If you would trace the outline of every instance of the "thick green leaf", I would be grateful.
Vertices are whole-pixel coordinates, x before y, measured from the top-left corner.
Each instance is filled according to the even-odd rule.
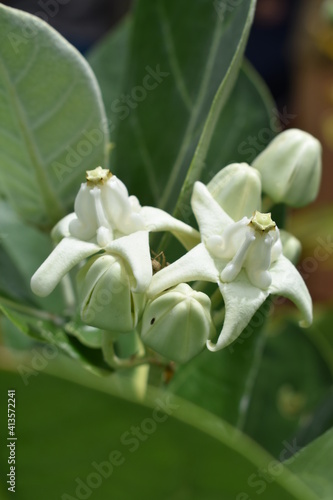
[[[236,162],[243,162],[250,163],[260,151],[264,149],[278,130],[277,126],[272,127],[272,119],[275,105],[265,85],[256,72],[248,63],[244,62],[233,90],[217,120],[209,144],[205,138],[205,131],[203,134],[188,172],[179,198],[176,206],[175,215],[189,221],[189,204],[194,182],[200,178],[203,182],[208,183],[217,172],[227,165]],[[209,113],[216,114],[215,101]],[[202,153],[202,148],[208,148]],[[205,142],[203,147],[201,141]]]
[[[17,212],[26,220],[32,223],[51,227],[59,218],[72,209],[73,199],[84,176],[84,171],[106,162],[106,148],[107,138],[105,114],[97,82],[89,66],[84,59],[75,49],[47,24],[34,16],[0,4],[0,171],[1,189]]]
[[[310,488],[316,493],[321,500],[331,500],[333,497],[333,479],[332,474],[333,452],[333,428],[321,436],[296,455],[288,460],[286,464],[292,472],[300,478]]]
[[[289,322],[285,323],[279,322],[272,335],[268,337],[262,359],[258,369],[257,380],[249,407],[244,431],[268,450],[272,454],[279,456],[283,447],[282,441],[296,438],[299,447],[304,439],[299,439],[298,430],[312,419],[313,414],[315,414],[318,406],[329,390],[333,381],[332,373],[327,362],[315,345],[311,337],[315,337],[315,329],[307,331],[298,327],[295,323]],[[258,415],[265,415],[265,425],[261,425],[258,421]]]
[[[37,376],[26,387],[17,375],[0,373],[1,408],[7,404],[7,389],[15,389],[17,406],[16,490],[15,497],[19,500],[29,498],[36,500],[54,499],[69,500],[93,496],[96,500],[117,499],[169,499],[249,500],[260,491],[260,498],[272,500],[311,500],[315,499],[300,482],[263,452],[253,443],[210,414],[181,400],[172,400],[160,393],[152,393],[148,402],[143,405],[115,397],[115,390],[110,385],[106,394],[41,375]],[[8,472],[7,449],[4,445],[0,451],[1,471]],[[0,422],[2,430],[7,428],[6,414],[1,412]]]
[[[218,112],[226,99],[237,74],[253,15],[255,1],[243,0],[231,9],[227,9],[224,16],[219,15],[213,2],[201,0],[183,2],[160,0],[153,2],[149,0],[140,0],[134,12],[129,55],[123,95],[113,103],[113,108],[120,118],[116,140],[115,159],[115,170],[125,181],[131,193],[139,194],[143,204],[158,204],[161,208],[173,209],[215,95],[222,84],[222,95]]]
[[[0,297],[0,312],[21,332],[38,342],[49,344],[54,347],[54,357],[58,356],[60,351],[63,352],[71,358],[79,361],[86,369],[90,370],[99,375],[104,375],[109,373],[110,369],[105,363],[101,350],[89,348],[82,344],[73,337],[69,337],[65,332],[64,327],[59,325],[62,319],[44,312],[44,311],[32,311],[28,315],[28,311],[21,313],[4,303]],[[33,357],[30,365],[26,367],[28,371],[31,369],[35,370]],[[35,316],[31,315],[35,312]]]
[[[37,304],[41,307],[53,312],[62,312],[65,306],[63,297],[60,286],[47,298],[41,298],[34,295],[30,288],[30,283],[31,277],[37,269],[52,251],[53,245],[50,236],[33,227],[26,224],[17,216],[6,202],[0,200],[0,226],[3,233],[3,237],[1,241],[4,261],[0,262],[0,266],[5,265],[9,265],[10,269],[5,269],[3,273],[7,273],[8,279],[4,280],[0,276],[0,283],[3,281],[1,288],[7,295],[13,295],[20,300],[27,300]],[[17,289],[20,285],[22,289]]]
[[[92,68],[97,78],[101,91],[106,113],[108,118],[109,130],[111,137],[113,141],[114,132],[119,118],[119,115],[115,109],[115,101],[120,98],[122,92],[122,88],[125,71],[128,52],[131,23],[131,18],[127,17],[118,27],[109,34],[91,50],[87,56],[88,61]]]
[[[200,355],[178,369],[169,386],[170,391],[210,411],[229,422],[236,427],[242,429],[245,423],[247,413],[255,383],[265,342],[265,338],[260,329],[266,319],[264,312],[268,310],[269,306],[265,304],[256,314],[251,322],[238,339],[226,349],[213,353],[205,349]]]

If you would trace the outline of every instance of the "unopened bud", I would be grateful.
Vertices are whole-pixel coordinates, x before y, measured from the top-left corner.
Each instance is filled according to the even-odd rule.
[[[207,186],[210,193],[228,215],[234,220],[239,220],[244,216],[251,217],[254,211],[261,206],[261,194],[262,188],[261,186],[260,175],[257,170],[244,163],[236,163],[228,165],[214,176]]]
[[[321,147],[320,142],[311,135],[298,129],[290,129],[279,134],[255,160],[252,166],[259,170],[261,175],[263,190],[275,203],[285,203],[291,206],[298,207],[306,205],[314,200],[318,193],[321,176]]]
[[[110,255],[102,255],[90,259],[79,272],[77,276],[77,282],[81,307],[80,312],[82,320],[87,324],[104,330],[108,330],[120,332],[128,332],[135,328],[142,313],[145,301],[145,295],[132,292],[131,287],[133,278],[128,272],[121,258]]]
[[[211,303],[209,297],[203,293],[195,291],[187,284],[181,284],[162,293],[148,302],[143,315],[141,335],[144,343],[161,355],[176,362],[185,363],[198,354],[204,347],[207,341],[213,334],[215,330],[212,321],[210,313]]]

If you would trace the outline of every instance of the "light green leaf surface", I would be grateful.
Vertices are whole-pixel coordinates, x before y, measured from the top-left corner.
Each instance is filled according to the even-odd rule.
[[[114,139],[114,134],[119,117],[115,107],[116,100],[119,99],[122,93],[122,88],[128,53],[131,24],[131,18],[129,16],[123,21],[113,30],[87,54],[87,59],[95,74],[101,90],[106,113],[108,119],[109,131],[112,142]]]
[[[227,9],[223,16],[217,11],[215,3],[198,0],[194,2],[183,2],[160,0],[153,2],[149,0],[140,0],[135,8],[128,61],[123,96],[114,102],[114,111],[118,114],[119,122],[115,153],[115,172],[124,179],[131,193],[139,194],[142,204],[157,204],[162,208],[171,210],[174,206],[215,95],[223,81],[223,97],[219,102],[221,107],[228,95],[237,73],[253,15],[255,1],[243,0],[231,9]]]
[[[62,312],[65,306],[60,286],[48,298],[40,298],[33,294],[30,288],[30,283],[31,277],[37,269],[52,251],[53,247],[51,237],[35,228],[24,223],[10,207],[6,202],[0,200],[0,226],[3,236],[0,241],[2,248],[4,261],[0,261],[0,268],[8,262],[11,267],[10,274],[6,280],[2,280],[0,275],[0,283],[3,282],[1,288],[4,293],[10,296],[14,296],[24,301],[28,300],[32,303],[36,303],[41,307],[53,312]],[[4,273],[9,272],[5,268]]]
[[[333,497],[333,479],[332,474],[333,452],[333,429],[331,429],[299,452],[293,457],[289,459],[286,463],[289,469],[303,481],[310,488],[315,492],[321,500],[331,500]]]
[[[47,24],[35,16],[1,5],[0,10],[0,173],[1,190],[18,213],[27,221],[38,225],[51,226],[72,209],[73,200],[80,184],[84,179],[84,171],[106,162],[106,150],[107,136],[104,110],[99,88],[91,69],[84,59],[75,49]]]
[[[274,462],[253,443],[226,424],[210,414],[181,400],[172,400],[160,393],[151,393],[144,405],[116,397],[117,390],[105,380],[104,389],[107,394],[41,375],[34,377],[26,387],[18,375],[2,373],[0,377],[1,407],[7,403],[7,388],[16,389],[17,413],[17,484],[15,496],[18,500],[29,498],[36,500],[86,498],[93,496],[97,500],[113,498],[120,500],[136,499],[213,500],[241,500],[254,498],[260,488],[262,500],[316,500],[314,496],[285,470]],[[1,470],[7,472],[7,449],[2,447],[0,456]],[[2,430],[6,428],[5,414],[1,413],[0,422]],[[62,366],[62,375],[66,374],[66,367]],[[259,479],[259,473],[264,474],[265,479]],[[167,413],[163,413],[162,407],[167,408]],[[92,377],[89,384],[94,385]]]

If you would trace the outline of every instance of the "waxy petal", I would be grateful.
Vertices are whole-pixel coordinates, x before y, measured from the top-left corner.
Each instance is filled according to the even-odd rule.
[[[100,247],[94,243],[82,241],[70,237],[62,239],[49,256],[31,278],[31,289],[35,294],[43,297],[51,293],[63,277],[77,264],[84,259],[100,251]]]
[[[108,244],[105,249],[109,253],[119,255],[124,259],[132,271],[135,281],[132,291],[137,292],[145,292],[151,282],[152,274],[152,268],[149,244],[149,233],[146,231],[139,231],[117,239]]]
[[[192,227],[177,219],[160,209],[148,206],[143,206],[140,211],[140,215],[143,219],[147,230],[151,232],[166,231],[170,231],[183,245],[188,251],[199,243],[200,243],[200,233]]]
[[[262,290],[252,285],[249,281],[244,270],[232,282],[228,283],[219,283],[219,287],[225,303],[225,318],[224,323],[216,344],[207,340],[207,348],[211,351],[217,351],[227,346],[235,340],[242,332],[249,323],[255,313],[263,303],[269,294],[269,290]]]
[[[203,244],[201,243],[195,247],[182,257],[170,265],[158,272],[154,275],[150,286],[147,293],[150,297],[156,295],[170,287],[178,284],[184,282],[199,280],[203,280],[213,282],[217,282],[219,273],[214,261]]]
[[[270,271],[272,278],[272,285],[269,287],[270,293],[286,297],[292,301],[300,310],[304,319],[300,323],[300,325],[305,327],[310,325],[312,322],[312,300],[308,290],[302,277],[294,266],[285,256],[282,256],[271,266]]]
[[[53,240],[53,241],[58,242],[65,237],[70,237],[70,233],[69,228],[71,221],[78,219],[75,213],[70,213],[60,220],[53,228],[51,232],[51,236]]]
[[[224,229],[234,222],[220,206],[210,193],[205,185],[197,180],[194,185],[191,202],[192,208],[198,223],[203,241],[207,238],[213,235],[220,235]]]

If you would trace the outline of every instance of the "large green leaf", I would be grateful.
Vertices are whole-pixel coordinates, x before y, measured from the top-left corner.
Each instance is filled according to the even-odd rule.
[[[114,108],[114,103],[121,96],[129,45],[129,40],[131,24],[131,18],[128,17],[123,21],[88,53],[87,58],[97,78],[100,87],[105,108],[108,119],[109,129],[111,140],[113,140],[115,131],[119,116]]]
[[[107,138],[105,114],[97,82],[89,66],[84,59],[75,49],[47,24],[34,16],[0,4],[0,171],[1,189],[17,212],[26,220],[38,225],[51,226],[72,208],[73,200],[81,181],[84,180],[84,171],[106,162],[106,148]]]
[[[217,172],[227,165],[236,162],[245,162],[250,164],[256,155],[265,148],[277,131],[277,127],[272,127],[272,118],[275,105],[264,83],[250,64],[244,61],[236,83],[222,111],[218,116],[208,142],[207,133],[203,133],[183,186],[176,206],[175,215],[188,221],[190,199],[194,182],[200,178],[203,182],[208,183]],[[209,114],[217,114],[215,102]],[[256,147],[252,146],[255,140]]]
[[[52,359],[58,356],[60,352],[63,352],[71,358],[80,362],[86,369],[90,370],[99,375],[105,375],[109,373],[110,369],[106,364],[100,349],[92,349],[87,347],[77,340],[74,336],[66,334],[66,326],[63,319],[45,312],[26,309],[22,312],[19,305],[17,310],[9,306],[0,296],[0,312],[22,333],[40,343],[46,343],[53,353]],[[29,371],[38,369],[34,363],[35,357],[40,358],[38,354],[33,354],[32,358],[27,365],[23,365],[22,373],[28,373],[27,378],[29,378]],[[49,359],[46,355],[46,360],[48,363]],[[45,358],[42,363],[45,364]]]
[[[237,341],[228,348],[213,354],[206,351],[177,371],[168,389],[182,397],[211,411],[241,429],[275,456],[279,458],[284,449],[286,443],[296,438],[299,445],[304,441],[304,435],[300,436],[297,431],[310,421],[322,399],[327,393],[332,383],[332,374],[320,354],[301,329],[291,322],[284,326],[281,322],[273,334],[268,334],[267,325],[260,333],[257,326],[264,319],[263,311],[259,311]],[[325,424],[330,417],[326,415]],[[323,418],[322,411],[318,418]]]
[[[333,479],[332,474],[333,452],[333,429],[331,429],[314,441],[304,449],[286,462],[286,464],[293,473],[303,480],[305,484],[315,492],[321,500],[331,500],[333,497]]]
[[[226,349],[213,353],[205,349],[201,354],[180,368],[175,374],[169,387],[170,391],[210,411],[229,422],[236,427],[242,429],[245,425],[247,413],[256,381],[265,342],[265,338],[258,325],[262,327],[266,318],[265,311],[269,310],[268,304],[261,308],[239,338]]]
[[[0,288],[5,294],[26,302],[35,303],[41,307],[54,312],[62,312],[65,306],[63,296],[61,292],[61,287],[57,287],[55,291],[47,298],[40,298],[33,294],[30,288],[30,283],[31,277],[37,269],[52,251],[53,247],[51,237],[35,228],[24,223],[10,207],[6,202],[0,200],[0,226],[3,234],[0,253],[4,260],[0,263],[0,267],[10,265],[9,269],[4,269],[4,274],[0,278]],[[8,278],[4,281],[3,276],[7,274]]]
[[[19,500],[33,499],[68,500],[93,497],[97,500],[105,500],[110,498],[129,499],[220,500],[249,500],[260,491],[260,498],[272,500],[316,500],[305,486],[263,452],[252,442],[212,415],[181,400],[171,400],[160,393],[152,393],[144,405],[115,397],[115,389],[104,384],[106,394],[41,375],[37,376],[25,387],[17,374],[0,374],[1,408],[7,404],[7,389],[14,389],[17,405],[16,488],[15,497]],[[8,470],[7,457],[9,449],[2,445],[0,452],[1,469],[5,475]],[[1,412],[0,423],[3,430],[7,427],[6,412]],[[12,498],[9,493],[1,498]]]
[[[112,105],[120,120],[116,139],[115,170],[126,182],[131,193],[140,194],[141,201],[146,204],[158,204],[161,208],[173,209],[215,95],[219,90],[217,117],[235,81],[253,16],[255,1],[243,0],[231,9],[227,9],[224,16],[219,15],[213,2],[201,0],[183,2],[162,0],[140,0],[135,7],[126,77],[122,95]]]
[[[292,322],[280,321],[267,340],[260,366],[258,366],[257,381],[254,388],[244,427],[244,431],[268,450],[272,454],[279,456],[283,448],[283,441],[295,438],[299,429],[311,419],[321,401],[330,389],[333,381],[332,373],[327,362],[315,345],[312,339],[316,334],[315,328],[311,328],[308,332]],[[265,415],[265,425],[259,425],[258,420],[258,415]],[[300,446],[302,442],[297,436],[297,442]]]

